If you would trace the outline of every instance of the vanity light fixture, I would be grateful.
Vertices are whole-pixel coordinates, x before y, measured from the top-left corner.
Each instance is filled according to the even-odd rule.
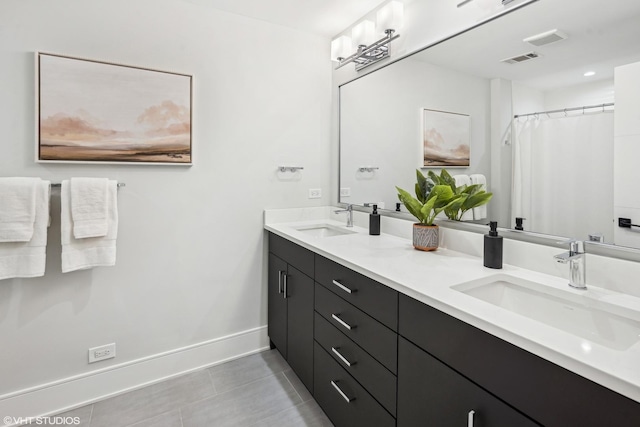
[[[585,78],[586,77],[591,77],[595,75],[597,73],[594,71],[588,71],[583,74]]]
[[[352,29],[352,38],[342,35],[331,42],[331,60],[338,62],[336,69],[353,62],[357,71],[388,57],[389,57],[389,44],[400,36],[395,32],[402,26],[403,16],[403,4],[398,1],[391,1],[377,11],[377,25],[368,20],[363,20]],[[384,33],[384,36],[375,42],[376,32]],[[352,53],[355,47],[356,52]]]

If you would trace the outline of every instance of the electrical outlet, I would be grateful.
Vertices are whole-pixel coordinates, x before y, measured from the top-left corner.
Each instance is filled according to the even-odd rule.
[[[308,198],[310,199],[314,199],[321,198],[322,196],[322,190],[319,188],[315,189],[309,189],[309,193]]]
[[[342,187],[344,188],[340,188],[340,196],[343,197],[350,197],[351,195],[350,187]]]
[[[115,358],[116,354],[116,343],[106,345],[89,349],[89,363],[93,363],[104,360],[108,359]]]

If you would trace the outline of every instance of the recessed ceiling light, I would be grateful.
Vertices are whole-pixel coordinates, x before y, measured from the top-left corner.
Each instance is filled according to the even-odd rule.
[[[590,77],[595,75],[597,73],[594,71],[588,71],[584,73],[585,78],[586,77]]]

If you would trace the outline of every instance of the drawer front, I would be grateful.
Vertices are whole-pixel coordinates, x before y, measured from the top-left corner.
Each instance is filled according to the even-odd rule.
[[[586,426],[600,427],[605,425],[626,426],[637,426],[640,419],[640,404],[630,399],[483,331],[405,295],[401,295],[399,303],[399,333],[477,384],[547,427]]]
[[[456,427],[468,425],[494,427],[536,427],[536,423],[476,385],[427,353],[403,338],[400,338],[399,345],[398,402],[398,416],[397,423],[399,427],[411,427],[420,425],[444,427]]]
[[[337,263],[317,255],[315,269],[316,274],[315,280],[319,283],[395,331],[397,331],[397,311],[398,293],[394,290],[354,271]]]
[[[361,348],[343,334],[320,315],[315,313],[314,338],[323,348],[331,356],[350,374],[379,402],[394,416],[396,412],[396,376],[387,369]]]
[[[314,254],[313,252],[275,234],[269,232],[269,252],[273,253],[286,262],[290,264],[308,276],[312,278],[314,277]]]
[[[336,427],[395,427],[395,419],[327,353],[319,344],[315,343],[314,356],[314,398],[318,403]]]
[[[336,295],[321,285],[315,284],[315,310],[328,321],[380,362],[394,374],[397,369],[397,334],[393,331]]]

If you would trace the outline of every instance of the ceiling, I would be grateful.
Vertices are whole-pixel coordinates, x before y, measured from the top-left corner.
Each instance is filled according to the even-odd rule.
[[[598,73],[589,81],[612,79],[614,66],[640,61],[640,1],[636,0],[563,0],[559,2],[541,0],[510,15],[487,24],[420,53],[415,58],[467,73],[488,78],[502,78],[519,82],[543,90],[548,90],[588,82],[583,75],[587,70]],[[569,39],[538,47],[525,43],[522,39],[557,28],[569,35]],[[517,64],[504,64],[501,60],[532,51],[540,54],[540,58]]]
[[[372,10],[387,0],[184,0],[192,3],[284,26],[330,38],[344,30]]]

